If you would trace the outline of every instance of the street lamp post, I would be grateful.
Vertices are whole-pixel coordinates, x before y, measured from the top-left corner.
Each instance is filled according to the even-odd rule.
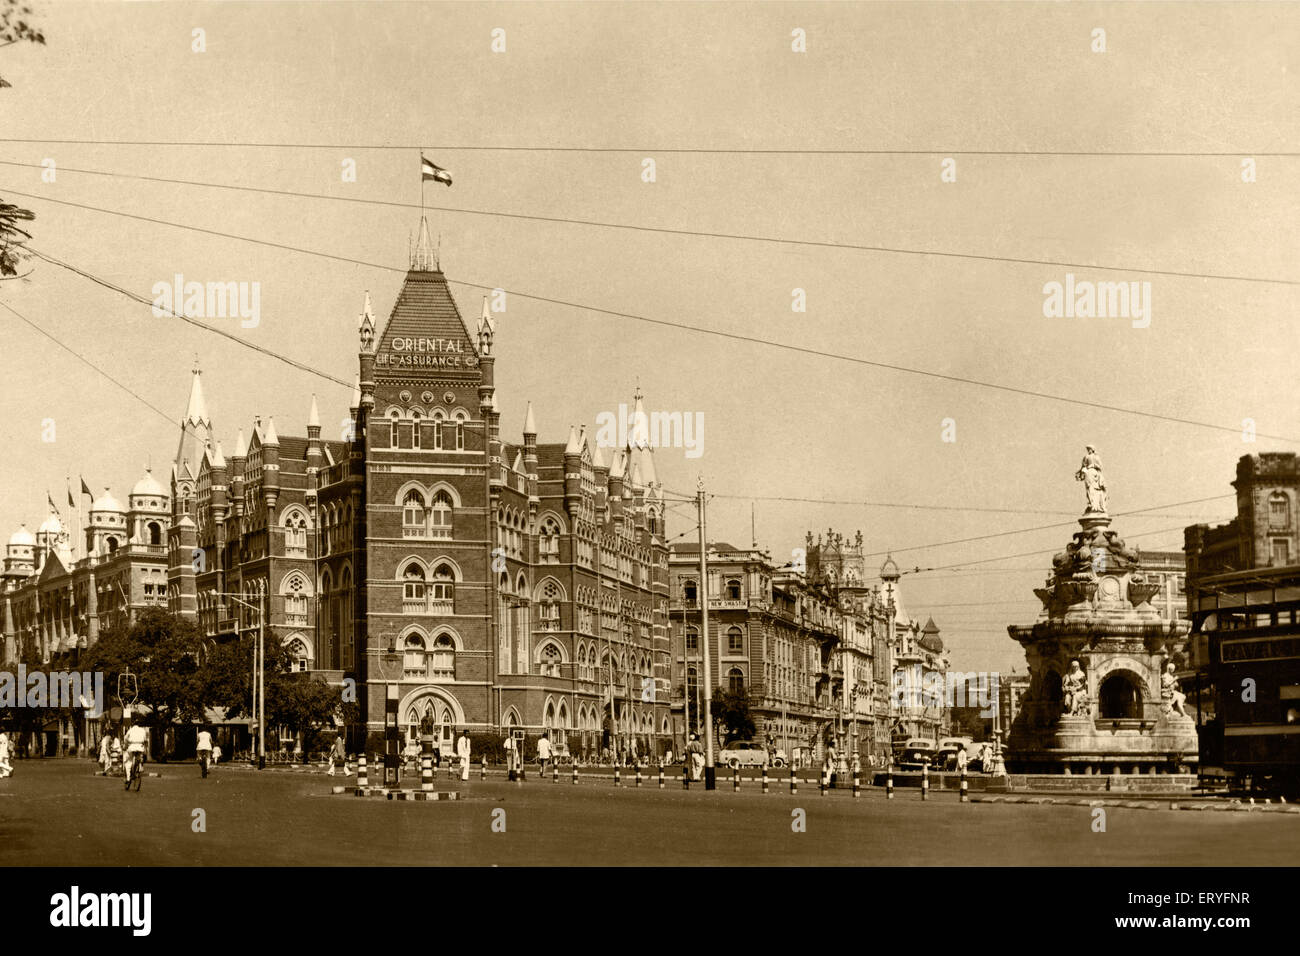
[[[265,606],[269,601],[268,595],[264,594],[258,598],[257,606],[243,599],[248,595],[225,592],[214,592],[216,596],[229,599],[258,613],[258,642],[255,652],[252,701],[254,717],[258,727],[258,756],[257,767],[260,771],[265,768],[265,625],[266,612]]]

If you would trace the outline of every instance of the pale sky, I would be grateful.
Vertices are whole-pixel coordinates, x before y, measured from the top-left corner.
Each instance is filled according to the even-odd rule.
[[[52,185],[32,166],[0,165],[0,198],[36,210],[33,246],[141,295],[170,278],[261,283],[261,324],[212,319],[239,337],[351,382],[356,368],[356,317],[367,289],[383,322],[399,288],[419,209],[159,183],[73,172],[80,169],[401,203],[419,203],[418,149],[454,174],[454,186],[428,185],[430,206],[753,236],[1083,264],[1080,268],[687,236],[429,210],[462,312],[476,317],[481,293],[457,280],[885,363],[1236,428],[1249,416],[1261,433],[1300,439],[1292,357],[1300,318],[1296,285],[1141,274],[1134,269],[1296,280],[1298,163],[1297,148],[1300,9],[1291,4],[693,4],[87,4],[34,2],[49,46],[0,49],[0,138],[298,144],[291,148],[90,145],[0,141],[0,160],[59,166]],[[1023,669],[1023,656],[1004,628],[1037,616],[1036,587],[1075,526],[940,546],[942,542],[1071,521],[1083,508],[1082,485],[1072,479],[1087,442],[1104,460],[1112,513],[1224,495],[1115,521],[1117,531],[1145,549],[1181,549],[1183,525],[1231,517],[1230,484],[1239,455],[1299,444],[1065,404],[509,296],[498,322],[497,394],[507,440],[517,440],[530,399],[545,442],[629,399],[638,380],[648,409],[704,415],[703,456],[661,449],[657,468],[668,489],[691,492],[700,472],[717,497],[709,508],[710,538],[748,545],[751,495],[1002,510],[943,510],[757,500],[757,540],[783,561],[809,530],[863,531],[874,569],[891,549],[901,567],[970,566],[905,576],[902,593],[912,614],[933,615],[959,669]],[[38,260],[28,281],[0,283],[0,298],[169,414],[165,420],[1,309],[0,535],[42,521],[46,486],[62,504],[65,473],[124,498],[149,459],[165,482],[197,352],[214,426],[227,451],[255,414],[274,415],[280,434],[302,434],[313,390],[327,430],[345,416],[351,391],[200,330]],[[1151,327],[1136,330],[1126,318],[1045,318],[1043,287],[1069,273],[1084,281],[1151,281]],[[362,266],[52,203],[16,193],[121,211],[389,266]],[[977,152],[1193,153],[1189,156],[969,155]],[[693,508],[670,511],[670,536],[694,528]],[[611,151],[466,150],[469,146],[604,148]],[[1241,182],[1241,158],[1254,156],[1258,182]],[[807,30],[807,53],[791,52],[792,29]],[[957,182],[940,182],[940,163],[955,157]],[[341,163],[356,160],[358,182],[341,183]],[[1106,53],[1091,52],[1093,28],[1106,29]],[[807,312],[791,312],[794,288],[806,290]],[[941,442],[943,419],[955,419],[957,442]],[[645,157],[656,159],[657,182],[640,179]],[[193,29],[206,31],[206,53],[191,52]],[[506,30],[506,52],[490,50],[495,27]],[[55,419],[56,441],[41,441],[45,418]],[[830,149],[899,152],[816,155]]]

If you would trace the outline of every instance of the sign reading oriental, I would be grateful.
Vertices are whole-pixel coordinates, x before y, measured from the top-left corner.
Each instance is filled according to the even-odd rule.
[[[397,337],[390,339],[391,353],[377,355],[377,364],[395,367],[453,369],[471,369],[477,366],[477,359],[465,340],[419,337]]]

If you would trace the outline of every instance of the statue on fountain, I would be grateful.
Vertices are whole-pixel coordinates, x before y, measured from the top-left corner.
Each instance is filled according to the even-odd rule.
[[[1063,681],[1064,715],[1074,717],[1085,717],[1089,715],[1090,710],[1086,687],[1087,683],[1086,675],[1081,668],[1079,660],[1071,660],[1071,666]]]
[[[1076,480],[1085,482],[1086,504],[1084,515],[1095,514],[1105,515],[1107,511],[1107,491],[1100,458],[1093,446],[1087,444],[1085,455],[1075,476]]]
[[[1178,681],[1175,675],[1175,665],[1171,662],[1166,665],[1165,673],[1161,677],[1161,694],[1165,714],[1169,715],[1175,713],[1184,718],[1188,717],[1184,705],[1187,696],[1180,691]]]

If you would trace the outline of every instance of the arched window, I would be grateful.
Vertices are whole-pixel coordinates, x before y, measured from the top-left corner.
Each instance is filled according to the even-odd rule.
[[[424,537],[427,523],[423,496],[416,489],[412,489],[407,492],[403,502],[403,537]]]
[[[691,626],[687,626],[685,634],[685,647],[686,651],[698,651],[699,647],[699,633],[698,628]]]
[[[412,634],[405,638],[403,652],[404,676],[422,678],[427,676],[428,670],[426,655],[426,647],[423,637],[417,634]]]
[[[295,573],[286,581],[284,593],[286,623],[293,625],[305,625],[307,621],[308,605],[308,591],[305,578],[300,574]]]
[[[442,634],[435,639],[433,648],[430,677],[450,679],[454,678],[454,667],[455,645],[453,640],[448,634]]]
[[[730,693],[736,695],[744,693],[744,679],[743,672],[738,668],[732,668],[728,674],[728,688]]]
[[[554,518],[547,517],[543,522],[540,530],[539,543],[539,556],[542,563],[558,563],[560,559],[560,527]]]
[[[431,506],[431,512],[430,535],[435,538],[452,538],[452,529],[453,503],[449,494],[445,491],[439,491],[434,497]]]
[[[290,660],[290,672],[304,672],[310,669],[311,662],[309,649],[304,641],[299,638],[293,638],[286,645]]]
[[[1290,529],[1290,509],[1288,496],[1281,492],[1274,492],[1269,498],[1269,528],[1284,529]]]
[[[447,564],[441,564],[435,570],[433,576],[430,613],[436,613],[451,614],[454,609],[454,600],[455,578],[453,571]]]
[[[552,643],[547,643],[541,651],[539,663],[539,673],[545,676],[558,677],[562,656],[560,650]]]
[[[155,522],[151,522],[147,525],[148,533],[148,543],[153,546],[160,546],[162,542],[161,538],[162,534],[160,525]]]
[[[424,612],[427,606],[425,574],[423,568],[415,561],[408,564],[403,573],[403,611],[408,612]]]
[[[729,628],[727,633],[728,639],[728,652],[732,654],[738,654],[743,653],[744,648],[743,633],[739,627],[734,626]]]
[[[684,584],[684,598],[686,602],[693,603],[697,601],[697,585],[696,581],[687,579]]]
[[[659,534],[659,530],[658,517],[657,512],[653,509],[648,510],[648,527],[649,533],[653,536]]]
[[[548,580],[539,590],[537,597],[539,608],[538,614],[541,630],[560,630],[560,606],[561,592],[557,583],[553,580]]]
[[[726,584],[726,596],[728,600],[741,600],[741,582],[737,579],[729,579]]]
[[[413,447],[417,449],[421,447],[421,421],[423,417],[422,412],[418,409],[412,409],[410,413],[413,423]]]
[[[390,440],[389,447],[395,449],[399,447],[399,426],[398,424],[399,414],[396,410],[390,411]]]

